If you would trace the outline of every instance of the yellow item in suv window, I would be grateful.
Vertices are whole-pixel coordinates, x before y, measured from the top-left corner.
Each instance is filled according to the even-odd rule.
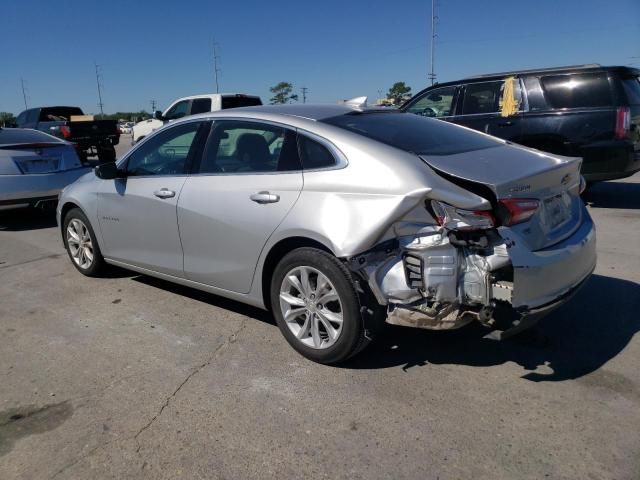
[[[507,77],[504,82],[502,98],[500,100],[500,109],[502,117],[508,117],[517,113],[519,109],[519,100],[515,96],[515,90],[514,85],[515,77]]]

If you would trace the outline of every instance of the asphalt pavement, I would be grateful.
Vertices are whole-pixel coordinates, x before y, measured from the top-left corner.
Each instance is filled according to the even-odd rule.
[[[225,299],[115,268],[107,279],[84,278],[70,265],[52,215],[0,211],[0,479],[177,479],[347,478],[352,479],[640,479],[640,202],[640,176],[595,185],[586,197],[598,229],[598,266],[594,275],[573,300],[550,315],[531,333],[502,343],[483,339],[483,328],[474,325],[455,332],[435,332],[393,327],[357,358],[339,367],[319,366],[298,355],[285,341],[268,313]],[[130,145],[125,137],[119,155]]]

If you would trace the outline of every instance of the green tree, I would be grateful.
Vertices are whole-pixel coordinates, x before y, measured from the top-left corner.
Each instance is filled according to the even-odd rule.
[[[298,94],[292,94],[293,86],[290,82],[280,82],[274,86],[269,89],[274,95],[270,100],[270,104],[283,104],[290,103],[293,101],[298,101]]]
[[[12,113],[8,112],[0,112],[0,127],[11,127],[15,125],[16,118],[15,117]]]
[[[393,102],[394,105],[398,105],[402,103],[410,97],[411,93],[411,87],[407,86],[404,82],[395,82],[389,90],[387,94],[387,99]]]

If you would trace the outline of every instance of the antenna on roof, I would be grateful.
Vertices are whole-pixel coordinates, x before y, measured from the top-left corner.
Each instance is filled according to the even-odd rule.
[[[367,101],[368,97],[366,96],[362,96],[360,97],[356,97],[345,101],[344,103],[349,106],[353,108],[359,109],[363,109],[367,107]]]

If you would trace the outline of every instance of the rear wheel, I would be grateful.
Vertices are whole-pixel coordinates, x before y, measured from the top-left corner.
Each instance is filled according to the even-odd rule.
[[[73,208],[65,215],[63,226],[63,235],[65,247],[75,268],[83,274],[87,276],[100,276],[105,267],[105,263],[103,258],[94,233],[88,220],[82,211],[78,208]]]
[[[280,330],[292,347],[304,356],[319,363],[330,364],[341,362],[359,352],[366,342],[360,311],[360,303],[350,274],[346,267],[333,256],[321,250],[313,248],[299,248],[286,255],[280,262],[273,273],[270,292],[272,309]]]

